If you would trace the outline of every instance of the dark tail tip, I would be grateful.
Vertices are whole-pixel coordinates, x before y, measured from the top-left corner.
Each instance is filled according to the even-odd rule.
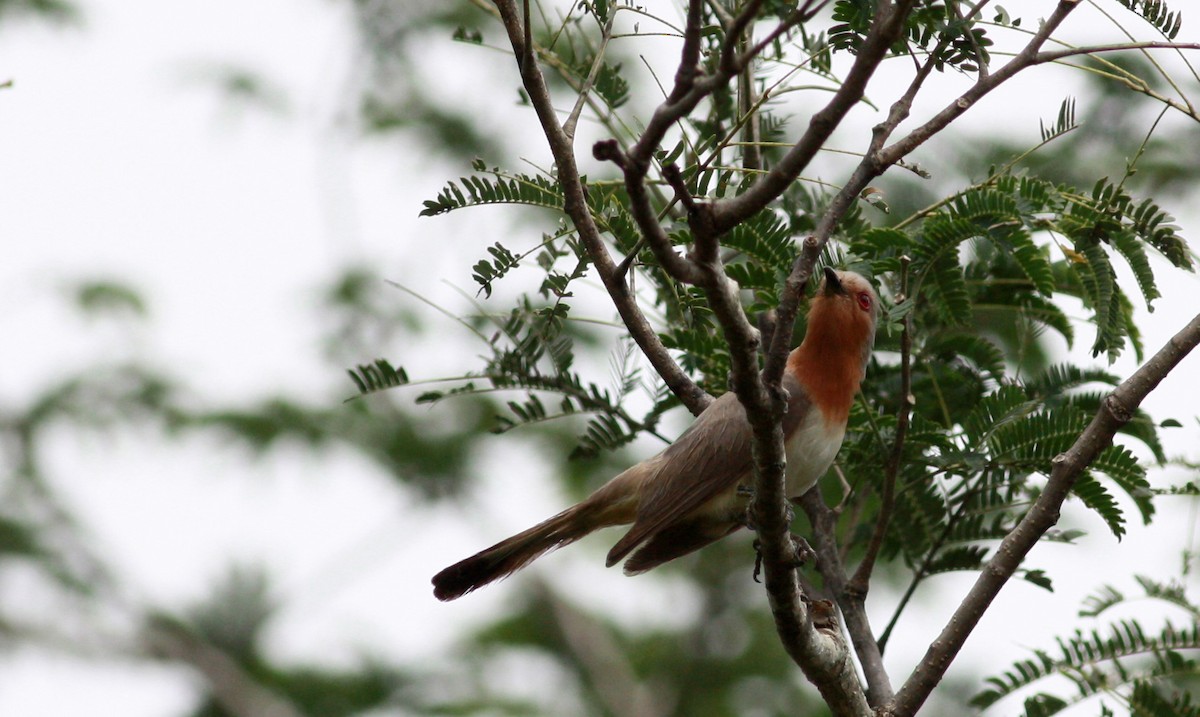
[[[513,537],[446,568],[432,578],[435,597],[442,601],[450,601],[507,576],[521,568],[545,552],[556,546],[556,540],[548,538],[540,532],[541,525],[531,530]]]
[[[468,587],[463,587],[455,583],[442,572],[435,576],[432,581],[434,588],[433,592],[435,597],[439,600],[445,602],[451,601],[460,597],[471,589]]]
[[[445,602],[454,600],[484,585],[501,576],[493,562],[477,555],[450,566],[436,574],[431,581],[434,587],[434,596],[439,600]]]
[[[479,553],[446,568],[432,578],[435,597],[442,601],[454,600],[476,589],[512,574],[548,551],[577,540],[599,526],[587,519],[590,509],[584,503],[573,507],[529,529],[511,537]]]

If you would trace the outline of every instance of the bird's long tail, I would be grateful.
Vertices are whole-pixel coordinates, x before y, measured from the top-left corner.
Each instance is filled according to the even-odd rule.
[[[511,574],[548,552],[576,541],[599,528],[612,523],[604,520],[599,506],[585,501],[497,544],[444,569],[432,578],[435,597],[443,601],[449,601]]]

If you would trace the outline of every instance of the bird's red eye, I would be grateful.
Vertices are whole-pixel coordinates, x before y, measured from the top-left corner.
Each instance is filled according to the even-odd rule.
[[[862,310],[867,311],[871,309],[872,302],[871,297],[867,292],[860,292],[857,297],[858,304]]]

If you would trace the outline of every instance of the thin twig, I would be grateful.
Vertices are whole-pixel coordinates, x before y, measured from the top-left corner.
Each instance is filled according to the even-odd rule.
[[[968,512],[969,504],[964,498],[956,511],[950,516],[938,537],[929,547],[921,564],[913,573],[908,585],[895,606],[891,617],[879,637],[878,643],[881,653],[885,651],[891,635],[904,611],[919,585],[928,575],[928,571],[938,553],[949,538],[952,532],[962,518]]]
[[[896,4],[880,3],[874,21],[844,81],[826,106],[813,115],[804,134],[771,170],[740,195],[710,205],[714,226],[722,233],[756,213],[786,190],[824,144],[849,111],[862,97],[868,82],[903,28],[903,20],[916,0],[900,0]]]
[[[602,30],[600,46],[597,50],[587,77],[579,89],[576,101],[562,127],[564,134],[573,141],[575,136],[576,126],[593,88],[600,71],[604,64],[605,53],[611,37],[613,24],[616,14],[615,10],[609,13],[609,17]]]
[[[681,203],[688,212],[690,214],[697,211],[697,206],[694,200],[684,182],[681,170],[676,164],[671,163],[664,166],[662,170],[663,177],[675,192],[675,199]]]
[[[593,148],[593,156],[599,161],[611,161],[624,172],[626,190],[629,196],[630,210],[639,228],[642,238],[650,248],[664,270],[677,281],[697,285],[703,282],[699,267],[689,259],[677,253],[657,214],[654,209],[644,179],[648,167],[621,151],[616,141],[611,139],[596,142]]]
[[[729,29],[722,49],[720,63],[721,69],[732,78],[749,64],[748,62],[739,62],[738,48],[744,41],[743,35],[750,24],[757,16],[763,0],[749,0],[732,22]]]
[[[1140,42],[1118,43],[1095,45],[1044,51],[1038,54],[1036,60],[1038,64],[1057,61],[1069,57],[1083,55],[1093,55],[1104,53],[1134,50],[1161,49],[1184,50],[1200,50],[1200,43],[1182,43],[1162,41],[1146,41]]]
[[[968,26],[966,29],[966,34],[969,40],[976,58],[977,66],[977,71],[981,77],[985,77],[989,72],[988,64],[985,60],[984,52],[979,44],[975,35]],[[982,0],[974,5],[971,11],[966,17],[962,16],[958,2],[948,3],[954,13],[956,18],[961,22],[968,22],[979,15],[985,6],[989,4],[990,0]]]
[[[1151,53],[1142,49],[1141,54],[1149,64],[1153,66],[1166,83],[1181,97],[1186,101],[1186,96],[1175,79],[1166,70]],[[1113,17],[1105,8],[1101,7],[1093,0],[1088,0],[1090,4],[1101,14],[1110,20],[1115,27],[1131,41],[1134,41],[1134,35],[1122,24]],[[1162,30],[1157,28],[1162,35]],[[1151,22],[1152,27],[1155,24]]]
[[[757,104],[755,100],[754,74],[752,66],[748,64],[738,75],[738,90],[737,94],[738,112],[738,123],[742,125],[743,148],[742,153],[742,170],[750,172],[761,170],[763,166],[761,148],[761,113],[757,111]],[[741,42],[744,49],[747,41],[744,37]]]

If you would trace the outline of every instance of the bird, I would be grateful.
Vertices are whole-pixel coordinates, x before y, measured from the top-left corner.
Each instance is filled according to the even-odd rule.
[[[602,527],[633,524],[607,555],[608,568],[623,560],[626,575],[639,574],[708,545],[747,525],[746,511],[753,492],[752,434],[744,407],[731,390],[713,401],[674,442],[657,454],[623,471],[577,504],[532,527],[440,571],[432,579],[436,599],[451,601],[519,570],[546,553],[576,541]],[[804,340],[789,354],[781,384],[787,395],[784,423],[787,497],[793,500],[807,492],[830,467],[843,442],[851,405],[865,375],[879,315],[878,298],[870,283],[858,273],[825,268],[822,283],[811,301]]]

